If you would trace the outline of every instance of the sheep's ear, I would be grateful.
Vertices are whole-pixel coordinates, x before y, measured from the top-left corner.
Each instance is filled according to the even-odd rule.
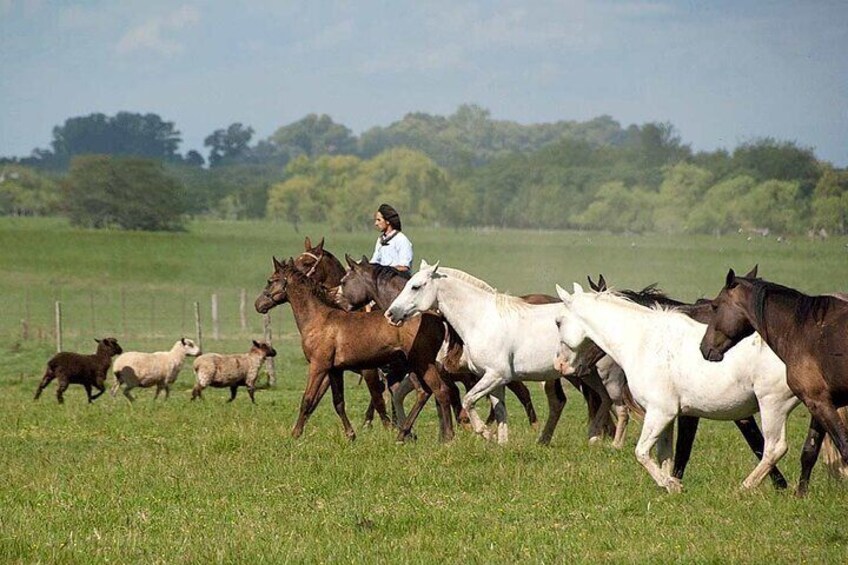
[[[573,292],[575,295],[584,293],[583,287],[578,283],[574,281],[573,286]]]
[[[757,278],[758,264],[756,264],[749,272],[749,273],[745,275],[746,278],[750,278],[752,279]]]
[[[94,341],[99,344],[101,343],[101,340],[96,338],[94,338]]]
[[[557,284],[556,289],[557,294],[562,301],[566,305],[570,304],[573,296],[569,295],[567,291]]]
[[[184,337],[182,337],[181,339],[181,343],[184,347],[186,345],[186,341]]]
[[[306,235],[304,242],[304,246],[306,251],[310,251],[312,248],[312,244],[311,239],[307,236]]]
[[[252,340],[253,345],[258,348],[260,347],[260,343],[255,340]]]

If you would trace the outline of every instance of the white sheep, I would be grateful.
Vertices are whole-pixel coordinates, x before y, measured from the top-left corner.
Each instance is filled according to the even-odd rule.
[[[238,386],[247,386],[251,401],[255,403],[254,394],[256,382],[260,368],[266,357],[276,357],[276,351],[267,343],[254,341],[249,353],[225,355],[213,353],[201,355],[194,361],[193,366],[196,377],[196,383],[192,391],[192,400],[201,396],[202,390],[208,386],[219,388],[229,387],[231,392],[230,402],[236,397]]]
[[[185,357],[201,355],[200,349],[191,339],[183,338],[175,342],[170,351],[148,353],[142,352],[126,352],[117,357],[113,365],[116,382],[110,392],[114,397],[123,383],[123,394],[131,401],[135,400],[129,391],[136,387],[145,387],[157,386],[154,401],[164,388],[166,401],[169,395],[170,387],[176,380]]]

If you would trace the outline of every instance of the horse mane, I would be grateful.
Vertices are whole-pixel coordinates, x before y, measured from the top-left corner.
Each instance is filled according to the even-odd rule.
[[[457,269],[446,267],[439,267],[438,272],[460,280],[476,288],[495,295],[495,303],[498,310],[506,311],[513,310],[523,310],[529,308],[529,304],[520,298],[504,293],[499,292],[493,287],[484,281],[465,272]]]
[[[652,306],[656,304],[673,307],[678,306],[685,306],[685,303],[676,300],[669,297],[665,292],[658,288],[657,283],[652,283],[639,291],[627,290],[618,291],[620,294],[636,303],[646,306]]]
[[[754,303],[754,312],[759,328],[765,328],[765,307],[767,296],[779,296],[794,302],[794,316],[797,323],[802,323],[808,319],[819,320],[823,319],[829,309],[832,297],[824,296],[810,296],[795,289],[759,278],[750,278],[738,277],[742,280],[746,281],[752,285],[753,294],[752,299]]]
[[[373,271],[374,280],[378,282],[384,280],[390,280],[397,277],[401,277],[405,280],[409,280],[409,275],[405,272],[400,271],[394,267],[390,266],[373,263],[369,263]]]
[[[300,271],[292,265],[284,265],[284,272],[298,283],[304,286],[321,302],[326,305],[338,310],[343,310],[339,304],[330,296],[327,288],[312,279]]]

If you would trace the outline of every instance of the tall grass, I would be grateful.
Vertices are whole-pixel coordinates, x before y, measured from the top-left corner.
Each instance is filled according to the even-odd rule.
[[[312,225],[298,234],[283,224],[200,222],[181,234],[115,233],[71,229],[61,220],[0,220],[0,450],[0,562],[399,562],[474,561],[847,562],[848,538],[844,522],[848,488],[816,468],[810,497],[801,501],[766,484],[752,493],[738,488],[755,461],[732,423],[703,421],[680,497],[660,492],[632,456],[639,423],[632,424],[625,450],[587,446],[584,405],[574,391],[550,447],[538,447],[517,402],[508,398],[512,427],[509,446],[491,446],[463,431],[451,445],[438,445],[434,409],[423,412],[416,442],[398,446],[391,432],[359,426],[368,394],[348,376],[347,405],[359,435],[354,443],[345,442],[334,410],[325,400],[297,442],[289,437],[306,374],[303,356],[286,306],[275,309],[278,387],[258,392],[256,407],[243,395],[226,405],[227,391],[209,390],[202,402],[188,402],[192,371],[184,369],[169,402],[152,402],[152,391],[140,391],[136,404],[107,396],[88,406],[82,390],[71,386],[63,406],[56,405],[51,386],[37,403],[30,399],[53,345],[49,333],[53,299],[61,298],[79,330],[66,348],[93,352],[88,316],[92,291],[109,296],[155,296],[161,308],[179,307],[183,300],[206,302],[213,291],[231,297],[246,287],[252,301],[271,269],[270,255],[284,257],[301,252],[304,234],[327,237],[327,248],[338,254],[371,255],[374,233],[334,234]],[[633,288],[656,282],[674,296],[687,299],[716,294],[729,266],[742,271],[759,262],[761,275],[813,293],[847,289],[848,253],[845,240],[823,241],[693,237],[627,236],[580,233],[423,230],[409,228],[418,257],[464,269],[511,293],[553,292],[553,286],[602,272],[614,286]],[[126,348],[166,349],[184,329],[179,316],[159,315],[155,334],[142,324],[125,337],[112,299],[98,302],[97,335],[115,334]],[[808,420],[803,406],[789,418],[789,453],[780,465],[792,484],[797,482],[799,452]],[[260,317],[251,311],[248,332],[231,329],[217,342],[204,335],[205,350],[240,351],[261,331]],[[42,309],[46,335],[22,341],[20,322],[28,307],[35,327]],[[141,299],[125,307],[131,318],[148,319],[149,303]],[[540,414],[545,415],[543,394],[531,387]]]

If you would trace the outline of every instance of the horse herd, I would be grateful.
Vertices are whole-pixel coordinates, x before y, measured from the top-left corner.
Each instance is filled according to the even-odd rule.
[[[453,439],[455,417],[489,440],[509,441],[504,389],[508,388],[519,398],[532,424],[537,419],[524,381],[542,381],[550,410],[538,442],[549,443],[566,401],[563,377],[583,392],[589,410],[589,442],[599,442],[604,434],[614,435],[614,446],[621,447],[631,409],[644,418],[635,456],[659,486],[678,493],[700,419],[733,420],[760,461],[742,484],[753,489],[768,475],[779,489],[787,484],[776,465],[787,450],[785,427],[788,414],[802,401],[811,414],[808,436],[802,448],[798,495],[804,496],[825,435],[829,435],[843,464],[848,466],[848,430],[837,409],[848,404],[848,301],[844,295],[813,296],[758,278],[756,267],[743,278],[730,270],[716,299],[687,304],[670,299],[652,287],[638,291],[611,291],[602,277],[587,290],[575,282],[570,291],[557,286],[557,297],[542,294],[513,297],[462,271],[424,262],[413,276],[346,256],[347,270],[333,254],[306,238],[304,252],[283,262],[273,259],[273,271],[254,305],[260,314],[289,302],[308,364],[307,382],[292,435],[298,437],[328,388],[347,437],[356,437],[345,409],[343,372],[360,372],[372,397],[365,419],[377,413],[386,426],[397,425],[399,442],[406,440],[429,396],[435,396],[441,441]],[[476,403],[485,396],[490,401],[494,432],[476,412]],[[386,412],[380,368],[391,391],[394,419]],[[415,390],[415,403],[407,415],[403,409],[403,397]],[[672,446],[674,421],[678,424],[677,442]],[[761,412],[762,432],[752,417]],[[461,400],[457,384],[468,390]]]

